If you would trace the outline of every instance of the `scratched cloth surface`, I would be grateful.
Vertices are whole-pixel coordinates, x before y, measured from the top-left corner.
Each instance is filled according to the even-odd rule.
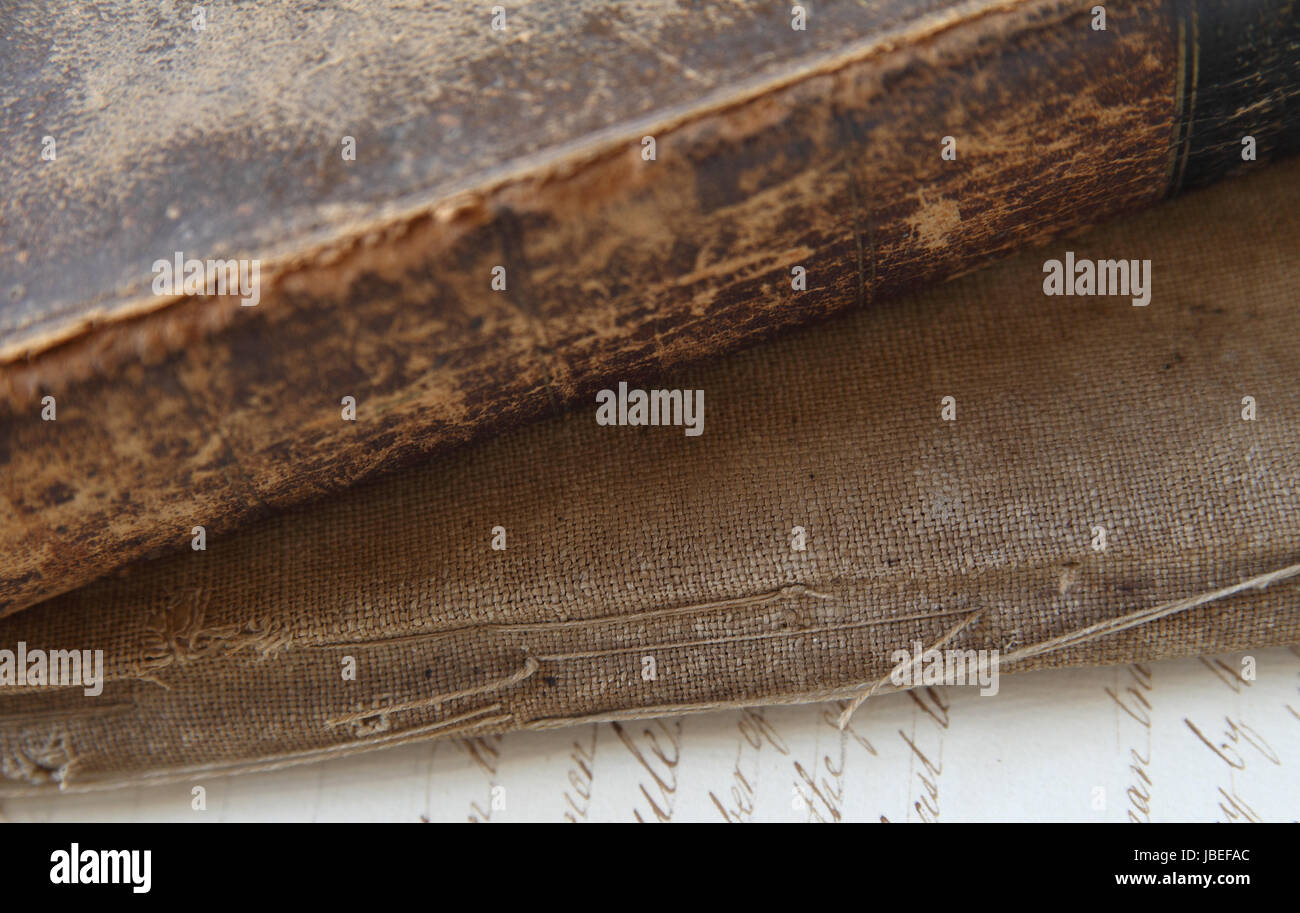
[[[740,705],[850,697],[890,672],[892,652],[916,641],[1001,650],[1013,669],[1144,660],[1300,642],[1299,577],[1265,577],[1300,563],[1300,365],[1294,346],[1300,334],[1300,162],[1193,193],[1162,208],[1015,258],[921,295],[880,305],[656,382],[655,387],[705,390],[704,434],[688,439],[679,428],[599,427],[586,407],[208,542],[208,549],[144,563],[0,621],[0,644],[105,649],[109,680],[99,697],[53,688],[0,692],[0,793],[107,785],[286,764],[416,739]],[[1078,258],[1151,258],[1153,296],[1145,309],[1124,298],[1043,296],[1043,262],[1068,250]],[[1160,617],[1107,634],[1092,627],[1145,611]],[[940,400],[955,397],[956,421],[941,421]],[[506,550],[490,548],[495,526],[506,528]],[[806,551],[791,548],[794,526],[806,530]],[[1256,420],[1242,420],[1244,396],[1257,401]],[[1036,649],[1079,631],[1084,635],[1058,649]],[[1094,549],[1095,526],[1107,529],[1106,549]],[[347,656],[356,661],[355,681],[341,675]]]

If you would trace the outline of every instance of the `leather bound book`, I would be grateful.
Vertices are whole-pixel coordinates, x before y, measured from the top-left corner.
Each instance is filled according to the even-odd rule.
[[[46,15],[42,4],[21,0],[0,10],[0,84],[5,86],[0,157],[0,615],[16,612],[151,554],[188,550],[200,535],[210,550],[243,523],[584,400],[610,382],[660,375],[848,308],[871,308],[910,290],[1296,149],[1298,16],[1294,2],[946,0],[740,5],[545,1],[496,12],[460,4],[426,10],[359,2],[291,16],[271,0],[193,12],[122,0]]]

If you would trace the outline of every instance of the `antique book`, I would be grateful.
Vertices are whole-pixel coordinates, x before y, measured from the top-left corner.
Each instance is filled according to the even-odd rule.
[[[5,87],[0,232],[0,614],[14,613],[153,554],[224,549],[241,525],[588,399],[612,381],[641,382],[847,308],[879,308],[902,293],[1296,149],[1297,21],[1293,0],[1126,0],[1098,5],[1052,0],[883,0],[871,3],[708,5],[539,2],[498,12],[461,4],[429,9],[357,2],[291,17],[270,0],[189,11],[119,0],[46,16],[41,4],[23,0],[0,9],[0,81]]]
[[[930,682],[930,659],[912,676],[906,657],[973,655],[994,661],[971,670],[972,694],[997,694],[997,674],[1051,666],[1121,663],[1300,643],[1300,362],[1294,355],[1300,328],[1300,162],[1293,159],[939,286],[729,356],[659,376],[654,387],[704,397],[697,437],[676,426],[600,424],[596,403],[484,440],[317,503],[281,512],[198,550],[160,556],[0,620],[0,649],[53,658],[54,651],[84,651],[83,683],[0,685],[0,796],[183,780],[188,789],[222,773],[270,768],[435,737],[488,738],[503,732],[716,709],[836,699],[831,722],[852,727],[862,698]],[[1115,258],[1148,265],[1145,305],[1117,295],[1046,295],[1053,262],[1093,263]],[[1261,657],[1261,688],[1294,673]]]

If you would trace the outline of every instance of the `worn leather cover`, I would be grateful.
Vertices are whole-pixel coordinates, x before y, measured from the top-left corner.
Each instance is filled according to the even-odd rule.
[[[500,33],[480,7],[350,3],[290,16],[274,1],[214,6],[198,32],[189,6],[115,0],[50,16],[26,0],[0,8],[3,138],[0,169],[0,614],[18,611],[144,556],[187,547],[196,525],[217,542],[242,524],[587,398],[611,379],[657,375],[848,307],[882,307],[899,293],[1290,150],[1296,145],[1295,6],[1284,1],[1126,0],[1106,4],[1107,30],[1094,30],[1091,6],[1062,0],[891,0],[813,4],[806,31],[793,31],[788,6],[540,1],[512,11]],[[260,259],[261,301],[152,295],[150,264],[175,255]],[[1239,136],[1256,137],[1259,161],[1242,163]],[[41,421],[43,397],[55,397],[58,421]],[[358,401],[356,422],[340,419],[344,396]],[[792,289],[792,267],[807,268],[807,291]],[[358,141],[355,162],[340,155],[345,136]],[[490,288],[495,266],[506,268],[506,289]],[[54,161],[40,157],[45,136],[58,144]],[[643,159],[643,137],[656,139],[656,159]],[[939,155],[950,135],[958,158]]]
[[[925,294],[893,300],[712,364],[659,377],[655,386],[706,391],[705,433],[687,438],[679,427],[600,427],[592,404],[257,524],[196,551],[144,563],[0,621],[0,643],[106,650],[110,680],[99,697],[53,688],[0,692],[0,795],[196,777],[322,758],[404,741],[748,704],[860,697],[915,642],[1001,650],[1006,670],[1241,650],[1300,641],[1300,364],[1294,352],[1300,329],[1300,162],[1218,185],[1090,234],[1035,250]],[[1117,297],[1045,297],[1043,262],[1069,249],[1080,258],[1150,258],[1154,292],[1146,308]],[[942,399],[955,398],[955,421],[942,420]],[[793,527],[805,529],[806,551],[792,548]],[[491,548],[494,527],[505,528],[505,550]],[[1258,406],[1254,420],[1242,418],[1246,395]]]

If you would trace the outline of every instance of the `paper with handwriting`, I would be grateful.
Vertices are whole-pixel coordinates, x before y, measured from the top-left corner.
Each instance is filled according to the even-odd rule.
[[[10,821],[261,820],[354,821],[863,821],[914,822],[975,821],[1295,821],[1300,818],[1300,647],[1108,668],[1060,670],[1002,677],[998,695],[983,697],[972,687],[929,688],[872,697],[840,731],[838,703],[759,708],[412,745],[273,772],[108,792],[7,800],[0,804],[0,816]],[[203,786],[203,808],[195,808],[195,785]]]

